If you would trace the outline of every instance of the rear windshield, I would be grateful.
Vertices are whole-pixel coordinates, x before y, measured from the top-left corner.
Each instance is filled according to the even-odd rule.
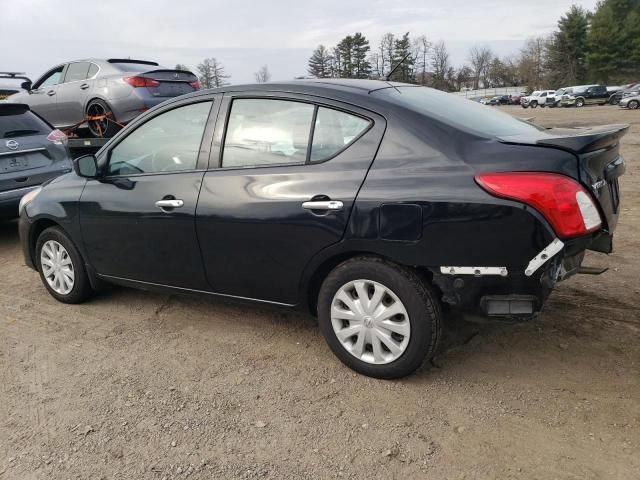
[[[131,63],[111,63],[112,66],[123,72],[144,72],[161,68],[158,66],[146,64]]]
[[[377,90],[372,93],[391,102],[459,128],[477,133],[484,136],[504,136],[521,134],[541,130],[537,127],[519,120],[507,114],[456,95],[425,87],[397,87]]]
[[[52,128],[46,123],[30,111],[16,111],[13,109],[4,109],[0,108],[0,138],[5,139],[26,136],[47,134],[51,132]]]

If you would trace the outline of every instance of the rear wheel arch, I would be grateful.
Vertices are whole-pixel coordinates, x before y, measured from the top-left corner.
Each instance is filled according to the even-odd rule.
[[[341,264],[349,260],[356,258],[362,258],[379,259],[402,267],[411,269],[426,283],[432,288],[440,299],[442,298],[440,289],[433,282],[433,276],[429,269],[425,267],[417,267],[400,263],[384,255],[374,252],[369,251],[355,250],[356,251],[343,252],[333,255],[325,259],[317,266],[313,270],[304,286],[304,292],[303,307],[309,311],[312,315],[317,316],[317,305],[318,297],[322,284],[332,270]]]

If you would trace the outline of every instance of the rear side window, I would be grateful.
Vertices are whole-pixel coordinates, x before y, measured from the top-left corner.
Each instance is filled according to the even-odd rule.
[[[510,115],[455,95],[425,87],[396,87],[377,90],[371,94],[410,110],[453,126],[489,137],[515,135],[541,130],[540,128],[516,119]]]
[[[6,139],[24,136],[39,135],[45,135],[51,132],[53,129],[42,120],[31,112],[23,109],[6,109],[0,108],[0,138]]]
[[[91,78],[96,75],[96,74],[99,70],[99,67],[95,64],[91,63],[88,71],[87,78]]]
[[[76,62],[74,63],[70,63],[67,69],[65,76],[65,83],[83,80],[87,78],[88,71],[90,64],[87,62]]]
[[[113,149],[110,154],[108,170],[108,175],[128,175],[192,170],[196,168],[198,155],[202,139],[212,102],[202,102],[176,108],[160,114],[135,129],[117,145]]]
[[[237,99],[233,101],[227,127],[222,160],[223,167],[240,167],[283,164],[302,164],[306,162],[314,110],[314,105],[294,101],[271,99]]]
[[[370,125],[369,121],[357,116],[343,112],[323,107],[319,107],[317,113],[313,137],[310,161],[315,162],[324,160],[335,155],[355,141]]]

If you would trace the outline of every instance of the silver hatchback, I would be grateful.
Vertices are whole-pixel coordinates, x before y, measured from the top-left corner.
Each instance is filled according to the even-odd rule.
[[[146,110],[170,98],[200,89],[198,78],[190,71],[164,68],[154,62],[126,59],[90,59],[68,62],[50,69],[34,83],[25,82],[21,85],[24,90],[9,97],[7,101],[27,104],[35,112],[47,120],[57,128],[65,129],[87,122],[89,133],[94,137],[110,137],[121,127]]]

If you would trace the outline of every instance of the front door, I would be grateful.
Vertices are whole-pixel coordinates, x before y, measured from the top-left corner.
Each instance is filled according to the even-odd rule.
[[[88,180],[80,201],[80,220],[84,243],[90,262],[98,273],[105,276],[206,291],[207,286],[195,229],[195,212],[207,158],[212,126],[209,120],[213,101],[190,102],[168,106],[149,119],[144,119],[130,130],[126,136],[99,158],[99,164],[104,173],[101,180]],[[208,135],[209,140],[202,140]]]
[[[222,132],[225,122],[218,122],[214,145],[219,147],[218,155],[213,154],[209,165],[216,167],[205,174],[197,211],[197,230],[208,280],[214,292],[228,295],[288,304],[297,303],[299,284],[304,268],[314,255],[342,238],[357,194],[381,140],[386,125],[383,119],[371,113],[329,102],[318,103],[303,96],[272,96],[264,98],[241,96],[225,97],[221,111],[227,115],[226,132]]]
[[[32,110],[44,118],[50,123],[57,127],[62,125],[60,121],[60,116],[57,107],[57,96],[59,85],[62,82],[63,76],[64,65],[55,68],[44,75],[34,84],[27,98],[27,102]]]

